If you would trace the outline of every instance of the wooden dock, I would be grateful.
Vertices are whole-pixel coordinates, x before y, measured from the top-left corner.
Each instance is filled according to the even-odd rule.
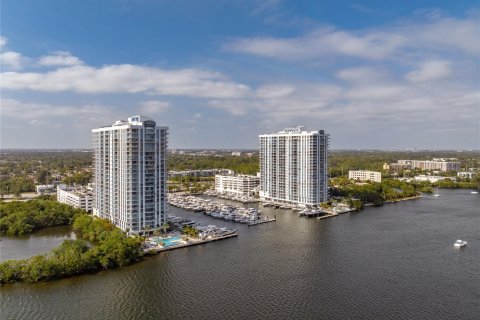
[[[272,222],[276,221],[276,218],[270,218],[272,219],[260,220],[253,222],[248,223],[248,226],[252,226],[260,224]]]

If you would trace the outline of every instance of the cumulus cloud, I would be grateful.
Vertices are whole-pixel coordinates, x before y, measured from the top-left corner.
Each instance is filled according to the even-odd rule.
[[[434,80],[444,78],[450,75],[452,71],[450,67],[450,63],[448,61],[436,60],[431,61],[427,61],[420,64],[419,69],[410,72],[406,74],[406,78],[410,81],[415,82],[422,82]]]
[[[84,63],[79,59],[80,58],[74,56],[70,53],[65,51],[56,51],[52,53],[52,54],[40,57],[38,61],[38,64],[44,66],[69,66],[80,65]]]
[[[20,53],[12,51],[8,51],[6,52],[2,52],[0,55],[0,64],[2,68],[13,69],[19,69],[23,68],[27,60],[27,58],[23,57]]]
[[[80,119],[89,119],[97,117],[106,118],[112,112],[111,108],[105,106],[97,105],[74,106],[70,105],[54,105],[45,103],[25,102],[13,99],[4,98],[2,97],[0,101],[2,108],[2,116],[3,116],[15,119],[23,119],[35,124],[44,123],[48,120],[49,124],[54,119],[65,117],[67,117],[78,120]]]
[[[402,35],[391,35],[379,32],[373,32],[362,34],[357,34],[328,27],[324,27],[297,38],[246,38],[233,41],[223,46],[227,50],[252,54],[284,60],[309,60],[328,55],[340,55],[370,59],[382,59],[393,55],[395,52],[406,40]]]
[[[32,90],[46,92],[54,92],[69,91],[92,94],[101,93],[148,93],[160,95],[186,96],[193,97],[236,98],[247,95],[251,89],[247,86],[229,81],[222,75],[218,73],[204,70],[194,69],[165,70],[157,68],[126,64],[121,65],[111,65],[98,68],[87,66],[76,66],[60,68],[56,70],[43,73],[27,72],[23,73],[15,72],[2,72],[2,88],[16,90]]]
[[[480,55],[480,41],[478,41],[478,23],[476,17],[470,17],[463,19],[458,19],[441,16],[435,16],[421,22],[415,21],[409,21],[381,28],[351,31],[330,27],[323,27],[300,36],[288,38],[260,37],[235,39],[225,44],[224,49],[232,51],[285,60],[311,60],[327,56],[333,57],[337,55],[372,60],[396,59],[417,50],[445,50],[466,53],[470,55]]]
[[[149,101],[145,101],[141,103],[140,111],[145,114],[152,114],[161,113],[166,111],[170,108],[171,104],[168,102],[162,101],[153,100]]]

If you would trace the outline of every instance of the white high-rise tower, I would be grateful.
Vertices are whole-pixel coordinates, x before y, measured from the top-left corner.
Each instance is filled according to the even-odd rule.
[[[305,128],[300,126],[286,129],[277,133],[259,135],[260,143],[260,196],[262,200],[313,207],[317,206],[328,199],[328,158],[329,136],[323,130],[307,132]]]
[[[125,231],[141,234],[148,230],[158,229],[165,222],[166,202],[166,182],[167,176],[166,161],[167,135],[168,127],[160,127],[150,118],[142,116],[132,116],[127,121],[121,120],[112,125],[92,130],[93,136],[94,158],[94,178],[95,186],[93,212],[97,216],[108,219],[117,226]]]

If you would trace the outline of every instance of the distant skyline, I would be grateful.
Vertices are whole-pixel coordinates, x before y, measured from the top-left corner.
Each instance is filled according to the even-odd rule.
[[[323,129],[331,133],[331,149],[442,149],[457,150],[480,149],[480,13],[477,1],[329,1],[233,0],[179,1],[168,0],[44,1],[2,1],[0,53],[1,67],[1,148],[91,148],[91,130],[137,114],[150,116],[160,125],[169,125],[169,149],[257,149],[259,134],[279,131],[286,127],[304,125],[309,130]]]

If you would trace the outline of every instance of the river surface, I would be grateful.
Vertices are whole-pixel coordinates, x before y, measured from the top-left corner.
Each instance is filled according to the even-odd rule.
[[[263,208],[265,215],[276,215],[277,222],[249,227],[174,208],[170,208],[173,213],[209,224],[238,228],[239,237],[216,242],[162,253],[135,265],[99,273],[43,283],[6,285],[1,288],[1,319],[480,319],[480,196],[471,194],[466,190],[442,190],[440,197],[426,196],[420,199],[367,208],[359,213],[346,214],[330,219],[321,220],[299,217],[292,211]],[[454,249],[453,244],[457,239],[468,240],[468,245],[461,249]]]
[[[58,247],[65,239],[76,239],[75,234],[70,226],[59,226],[57,227],[51,227],[43,229],[28,235],[12,237],[0,237],[0,262],[11,259],[25,259],[37,255],[48,253],[54,248]]]

